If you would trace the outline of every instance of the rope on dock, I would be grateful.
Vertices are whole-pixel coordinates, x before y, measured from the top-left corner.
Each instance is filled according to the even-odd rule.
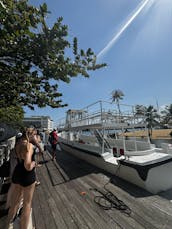
[[[109,210],[113,208],[114,208],[124,213],[129,216],[131,215],[131,209],[121,200],[116,196],[109,190],[106,187],[106,186],[109,182],[105,184],[102,190],[95,188],[90,188],[91,191],[93,191],[97,192],[102,195],[96,195],[94,198],[94,202],[99,205],[99,206],[105,210]]]

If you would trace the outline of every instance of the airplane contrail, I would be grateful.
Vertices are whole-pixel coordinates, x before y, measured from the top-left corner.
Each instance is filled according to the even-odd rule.
[[[99,58],[103,56],[112,46],[117,40],[121,35],[133,21],[143,9],[147,4],[150,0],[144,0],[136,9],[132,15],[127,21],[119,30],[112,39],[113,40],[110,40],[108,44],[98,53],[97,58]]]

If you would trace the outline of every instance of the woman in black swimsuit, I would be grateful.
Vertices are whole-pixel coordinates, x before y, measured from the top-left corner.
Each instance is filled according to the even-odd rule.
[[[18,162],[14,170],[12,178],[12,183],[13,183],[16,195],[13,199],[9,210],[8,219],[9,224],[11,223],[17,211],[19,204],[19,200],[21,200],[21,195],[23,198],[23,206],[20,223],[20,228],[23,229],[27,229],[29,222],[31,207],[32,200],[35,187],[35,183],[36,179],[35,172],[36,162],[35,162],[33,157],[34,153],[34,149],[33,145],[29,140],[33,134],[34,133],[33,129],[29,128],[23,134],[21,138],[18,143],[17,143],[15,148],[17,157],[17,162]]]

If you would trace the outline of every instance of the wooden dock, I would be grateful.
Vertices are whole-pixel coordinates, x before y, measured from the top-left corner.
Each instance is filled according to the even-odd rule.
[[[49,153],[45,152],[43,156],[43,163],[41,167],[36,170],[41,184],[36,187],[33,200],[32,218],[33,224],[36,229],[112,229],[116,229],[120,228],[127,229],[133,228],[138,229],[144,228],[149,229],[159,228],[160,229],[172,229],[172,204],[170,201],[172,198],[172,189],[159,195],[153,195],[135,186],[116,177],[114,177],[95,167],[62,151],[57,151],[57,163],[52,161]],[[124,204],[125,208],[124,210],[119,210],[113,205],[112,209],[106,210],[95,202],[100,202],[109,207],[109,202],[105,202],[101,197],[101,193],[91,190],[95,188],[99,190],[103,193],[107,193],[103,186],[106,184],[105,188],[111,191],[115,196],[119,203]],[[2,217],[0,215],[0,228],[5,228],[5,224],[6,216]],[[1,197],[4,195],[1,191]]]

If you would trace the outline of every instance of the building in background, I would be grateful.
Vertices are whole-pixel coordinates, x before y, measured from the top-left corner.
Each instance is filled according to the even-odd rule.
[[[52,119],[48,116],[33,116],[29,117],[25,117],[23,120],[24,125],[27,126],[33,126],[40,130],[41,131],[47,131],[45,130],[52,131],[53,129],[53,120],[50,120]]]

